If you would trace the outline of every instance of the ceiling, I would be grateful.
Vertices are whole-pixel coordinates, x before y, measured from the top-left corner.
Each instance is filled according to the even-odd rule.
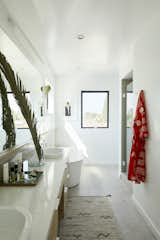
[[[33,66],[23,54],[16,46],[0,28],[0,42],[1,50],[14,70],[15,73],[19,73],[18,74],[21,79],[23,79],[23,83],[27,91],[35,91],[39,90],[36,88],[38,87],[40,91],[40,88],[43,84],[43,80],[41,75],[37,69]],[[6,83],[7,89],[10,90],[10,88],[6,81]],[[32,82],[32,86],[28,80],[29,78]],[[36,81],[33,80],[36,79]]]
[[[147,25],[152,18],[157,15],[160,9],[160,0],[40,0],[11,0],[0,0],[6,7],[9,13],[11,19],[25,35],[39,56],[43,59],[44,63],[48,65],[56,75],[67,74],[73,71],[88,69],[93,70],[118,68],[119,63],[119,58],[126,47],[131,46],[139,35]],[[81,40],[77,40],[77,34],[84,34],[85,38]]]

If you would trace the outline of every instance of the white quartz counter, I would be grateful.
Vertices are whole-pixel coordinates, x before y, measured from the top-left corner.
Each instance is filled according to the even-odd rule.
[[[31,187],[0,187],[0,206],[20,207],[29,213],[31,217],[31,222],[29,231],[28,240],[46,240],[48,233],[51,221],[54,211],[57,207],[57,199],[65,169],[66,167],[67,151],[66,149],[63,158],[45,160],[45,164],[41,167],[35,169],[43,171],[43,175],[39,182],[37,186]]]

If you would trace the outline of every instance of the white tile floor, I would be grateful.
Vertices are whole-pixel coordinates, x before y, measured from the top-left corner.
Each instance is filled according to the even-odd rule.
[[[99,196],[111,194],[112,196],[110,198],[113,210],[125,240],[154,240],[156,239],[146,224],[141,216],[136,209],[132,201],[131,197],[131,193],[125,183],[120,180],[118,176],[118,170],[116,167],[96,166],[84,166],[82,169],[81,182],[79,186],[71,189],[71,194],[76,195],[94,195]]]

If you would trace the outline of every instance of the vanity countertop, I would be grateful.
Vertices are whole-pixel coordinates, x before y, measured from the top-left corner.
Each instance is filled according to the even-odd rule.
[[[46,240],[47,238],[50,225],[52,218],[54,212],[57,207],[58,200],[57,199],[59,192],[64,173],[66,167],[66,163],[68,154],[68,150],[66,147],[64,155],[62,158],[45,160],[45,164],[35,170],[43,170],[43,175],[40,181],[36,186],[18,187],[0,187],[0,206],[7,206],[20,208],[24,209],[30,213],[31,217],[31,225],[29,231],[29,235],[28,240]]]

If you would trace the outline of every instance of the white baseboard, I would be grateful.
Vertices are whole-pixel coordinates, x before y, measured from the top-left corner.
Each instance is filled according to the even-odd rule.
[[[138,211],[144,219],[150,229],[155,237],[156,237],[157,240],[160,240],[160,232],[155,225],[152,220],[146,212],[142,206],[139,202],[135,197],[136,196],[132,195],[132,199]]]
[[[85,166],[100,166],[98,167],[102,166],[106,166],[116,168],[114,167],[118,168],[118,164],[107,163],[103,162],[98,163],[96,162],[88,162],[84,161],[83,164]]]
[[[132,194],[133,192],[133,183],[130,181],[128,181],[127,174],[125,173],[120,173],[119,176],[121,180],[125,185],[130,193]]]

